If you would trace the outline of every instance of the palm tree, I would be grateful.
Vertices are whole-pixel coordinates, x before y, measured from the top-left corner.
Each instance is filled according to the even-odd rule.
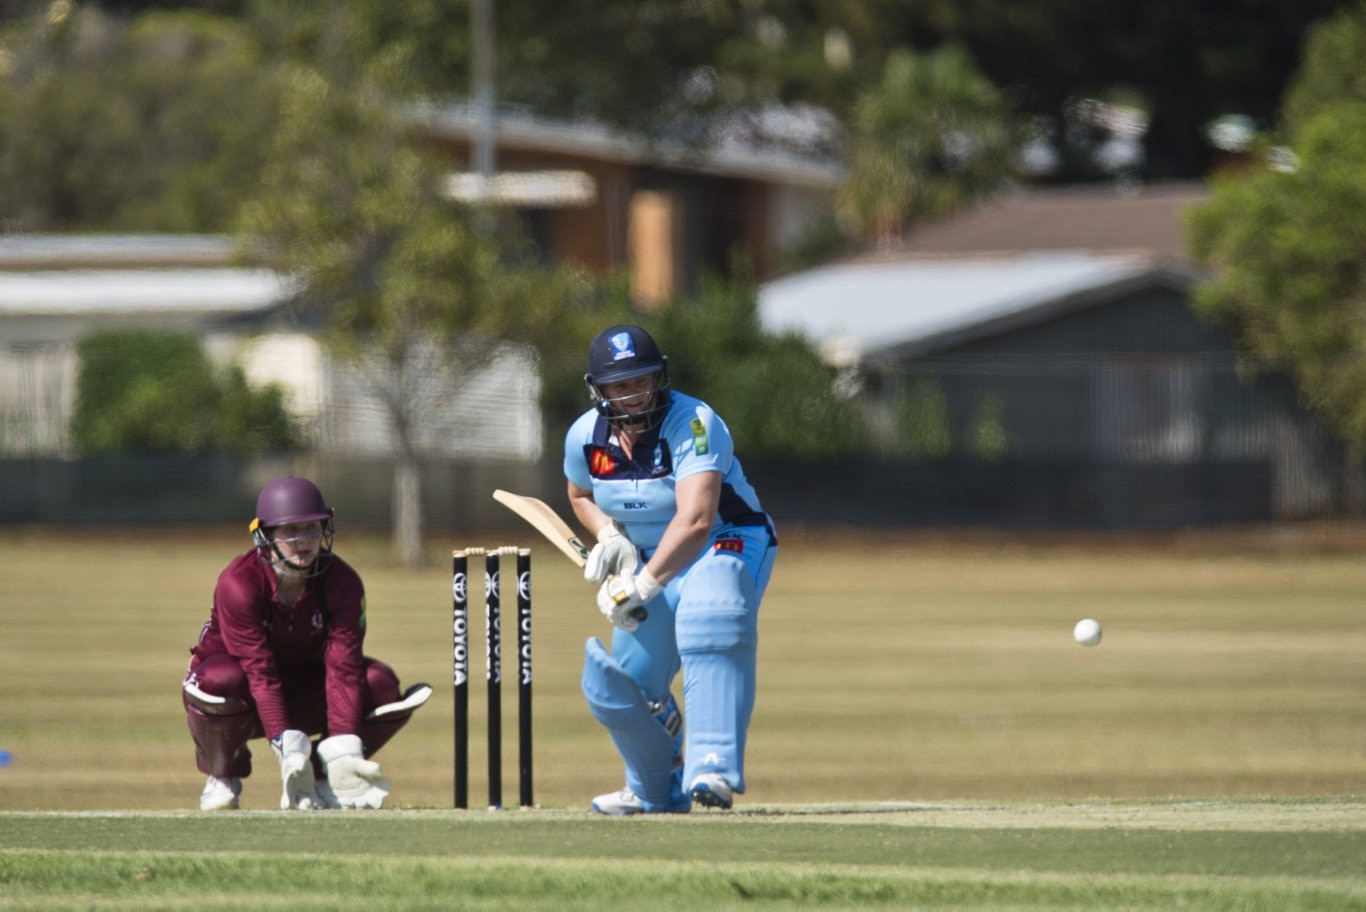
[[[898,50],[889,57],[881,83],[857,101],[852,125],[850,171],[839,198],[842,211],[863,233],[876,235],[880,247],[891,246],[906,225],[947,214],[999,189],[1009,174],[1020,133],[1017,119],[1004,94],[982,75],[965,51],[950,45],[927,55]]]

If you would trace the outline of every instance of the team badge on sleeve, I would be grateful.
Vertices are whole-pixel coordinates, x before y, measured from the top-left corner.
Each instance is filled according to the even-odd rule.
[[[706,455],[709,451],[709,445],[707,431],[702,421],[698,417],[691,420],[691,428],[693,436],[693,448],[696,455]]]

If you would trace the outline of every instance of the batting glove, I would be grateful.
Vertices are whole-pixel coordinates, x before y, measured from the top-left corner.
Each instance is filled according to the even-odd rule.
[[[335,735],[318,744],[318,754],[324,763],[329,786],[340,808],[364,808],[379,809],[391,790],[389,782],[381,776],[381,768],[378,763],[364,758],[361,740],[358,735]]]
[[[644,605],[660,593],[663,587],[647,569],[643,568],[633,575],[623,573],[608,577],[597,592],[597,602],[599,609],[612,624],[628,632],[634,632],[646,615]]]
[[[597,532],[598,542],[590,552],[584,570],[584,579],[595,584],[602,584],[610,575],[622,573],[632,574],[638,565],[638,553],[636,547],[625,534],[621,526],[615,522],[610,522]]]
[[[311,748],[308,735],[301,730],[287,730],[269,741],[280,765],[282,783],[281,810],[295,809],[304,810],[327,808],[327,802],[319,795],[310,758]]]

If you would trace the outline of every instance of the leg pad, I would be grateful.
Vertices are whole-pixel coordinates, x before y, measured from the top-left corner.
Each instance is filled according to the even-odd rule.
[[[670,698],[652,706],[636,683],[595,637],[586,642],[582,688],[593,716],[607,728],[625,764],[627,786],[641,798],[646,811],[655,812],[675,810],[689,806],[689,800],[682,790],[681,770],[675,770],[676,749],[675,738],[666,728]]]

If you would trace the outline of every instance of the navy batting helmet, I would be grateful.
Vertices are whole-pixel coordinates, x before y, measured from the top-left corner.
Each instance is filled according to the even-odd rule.
[[[617,324],[599,333],[590,345],[587,371],[584,378],[595,407],[600,414],[612,421],[631,426],[632,430],[644,430],[654,426],[667,411],[671,400],[671,387],[667,357],[661,354],[652,337],[642,328],[633,325]],[[601,392],[604,385],[633,379],[654,374],[656,381],[650,406],[641,412],[628,413],[618,406],[619,400],[609,399]]]

